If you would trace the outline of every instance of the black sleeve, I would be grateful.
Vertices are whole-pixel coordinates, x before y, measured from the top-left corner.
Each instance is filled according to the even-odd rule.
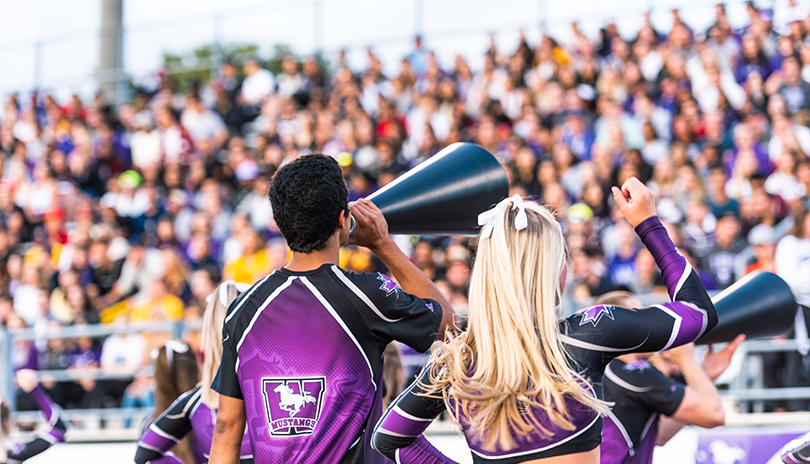
[[[572,357],[585,368],[601,372],[610,360],[623,354],[663,351],[692,342],[714,327],[718,320],[715,308],[698,275],[669,238],[664,227],[656,216],[646,220],[636,227],[636,231],[655,259],[665,281],[671,302],[634,310],[608,305],[599,305],[587,308],[568,318],[561,327],[562,340],[567,346]]]
[[[32,391],[28,393],[46,417],[50,429],[36,438],[20,446],[13,451],[8,453],[7,457],[9,462],[22,462],[35,456],[43,452],[54,445],[65,441],[65,435],[67,428],[60,408],[54,404],[48,395],[44,391],[41,386],[37,385]]]
[[[685,396],[685,386],[674,381],[645,361],[625,364],[614,361],[609,364],[605,371],[605,380],[613,383],[612,388],[616,388],[618,393],[634,402],[645,406],[649,409],[671,417],[677,410]]]
[[[23,445],[16,451],[8,453],[7,458],[9,463],[15,462],[23,462],[49,449],[54,444],[42,437],[38,437],[33,440]]]
[[[562,326],[562,339],[565,344],[601,353],[608,358],[605,364],[615,357],[629,353],[642,353],[662,351],[692,342],[703,333],[705,313],[693,305],[678,301],[637,309],[633,309],[607,305],[599,305],[587,308],[566,319]]]
[[[379,273],[367,273],[357,274],[339,271],[338,277],[348,290],[347,297],[358,302],[357,306],[370,330],[383,346],[394,340],[402,342],[419,352],[427,351],[434,341],[442,320],[442,308],[435,300],[423,299],[403,291],[388,277]]]
[[[426,392],[423,386],[429,384],[430,380],[429,376],[430,366],[427,366],[420,375],[388,408],[376,426],[373,434],[372,443],[373,448],[391,460],[400,463],[422,463],[426,462],[445,463],[454,463],[427,441],[422,433],[438,415],[446,409],[443,399],[423,396]]]
[[[238,316],[223,324],[223,348],[220,367],[212,383],[211,388],[221,394],[232,398],[243,399],[241,388],[237,374],[237,358],[236,349],[237,337],[230,333],[234,330]]]
[[[144,464],[161,458],[191,431],[192,427],[189,416],[194,405],[200,401],[200,389],[198,387],[182,395],[165,411],[159,417],[144,433],[138,443],[135,458],[135,464]]]

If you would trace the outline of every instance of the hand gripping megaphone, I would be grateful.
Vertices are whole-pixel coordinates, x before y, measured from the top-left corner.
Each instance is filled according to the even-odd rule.
[[[445,235],[477,235],[477,220],[478,214],[489,209],[508,195],[509,185],[505,170],[497,159],[485,149],[472,143],[454,143],[368,197],[382,212],[388,223],[389,234]],[[352,233],[356,226],[352,217]]]
[[[774,337],[788,332],[793,325],[798,307],[792,291],[786,282],[778,276],[769,272],[756,272],[746,276],[727,289],[715,296],[712,300],[717,311],[719,321],[716,327],[696,341],[697,344],[705,344],[729,342],[740,334],[745,334],[748,339]]]

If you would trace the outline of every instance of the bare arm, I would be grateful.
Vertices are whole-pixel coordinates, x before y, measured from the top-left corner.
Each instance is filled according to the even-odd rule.
[[[657,446],[663,446],[681,430],[687,424],[671,417],[660,415],[659,429],[656,447]]]
[[[244,400],[234,398],[224,395],[220,395],[220,402],[210,455],[209,464],[238,464],[240,460],[241,443],[246,423]]]
[[[672,417],[685,423],[710,428],[724,425],[725,415],[718,392],[712,381],[694,357],[694,344],[689,344],[669,351],[664,355],[679,366],[687,384],[684,397],[680,405]]]
[[[427,276],[401,251],[388,234],[387,224],[380,210],[370,201],[361,199],[351,205],[351,211],[357,223],[357,229],[350,239],[350,243],[367,247],[384,262],[396,279],[397,283],[404,291],[420,298],[431,299],[439,303],[442,309],[442,321],[436,339],[443,339],[446,328],[453,327],[455,313],[450,304]]]
[[[732,357],[737,348],[745,339],[745,335],[739,335],[722,350],[716,353],[712,351],[711,346],[703,361],[701,368],[705,375],[710,381],[715,392],[718,392],[714,387],[713,383],[726,369],[729,365]],[[686,417],[681,417],[684,421],[679,420],[675,418],[680,411],[684,416],[688,413],[680,410],[684,405],[683,401],[681,406],[673,417],[662,416],[659,426],[659,433],[657,445],[661,446],[665,444],[685,426],[693,422],[686,420]],[[691,385],[687,384],[687,396]],[[687,399],[685,394],[684,403]]]

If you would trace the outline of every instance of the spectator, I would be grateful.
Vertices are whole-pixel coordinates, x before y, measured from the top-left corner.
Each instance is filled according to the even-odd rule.
[[[291,97],[295,95],[304,87],[305,81],[303,75],[299,72],[297,59],[291,55],[287,55],[282,62],[282,74],[277,76],[278,90],[278,95],[282,97]]]
[[[764,186],[767,193],[781,197],[785,202],[792,202],[801,198],[806,195],[805,187],[799,182],[796,176],[797,160],[800,158],[797,152],[790,150],[783,151],[776,164],[777,168],[767,179]]]
[[[95,339],[88,337],[80,337],[75,341],[75,345],[69,356],[69,365],[68,372],[75,373],[79,375],[96,372],[96,369],[100,367],[101,351],[101,344]],[[96,380],[89,376],[82,376],[80,380],[73,386],[67,407],[73,407],[82,409],[99,408],[104,407],[104,399],[103,381],[101,385]]]
[[[739,215],[739,205],[736,199],[732,198],[728,195],[726,190],[727,180],[727,175],[723,167],[718,165],[715,165],[710,168],[708,177],[709,183],[709,203],[711,207],[712,213],[715,217],[720,217],[729,212],[735,215]]]
[[[14,340],[12,350],[12,360],[15,370],[24,369],[39,370],[38,352],[34,343],[29,340]],[[15,313],[11,313],[8,317],[6,323],[6,328],[10,331],[19,331],[28,328],[24,319],[19,316]]]
[[[628,286],[638,278],[637,271],[636,260],[639,250],[636,241],[636,237],[631,227],[626,222],[620,222],[617,226],[618,247],[615,254],[609,263],[609,270],[611,283],[615,286]]]
[[[765,224],[759,224],[751,229],[748,235],[748,241],[754,248],[754,255],[755,261],[747,266],[744,274],[748,274],[755,271],[759,271],[776,272],[775,262],[776,242],[774,235],[773,228]]]
[[[265,98],[274,92],[275,88],[275,81],[272,73],[262,67],[258,60],[254,58],[247,61],[244,66],[244,72],[246,76],[242,84],[241,91],[241,99],[244,104],[250,106],[260,105]]]
[[[779,241],[776,247],[775,260],[776,273],[788,283],[798,303],[805,306],[810,305],[810,282],[806,277],[806,270],[810,264],[810,216],[806,207],[801,207],[793,214],[794,225],[791,231]],[[797,313],[796,324],[792,335],[796,340],[799,352],[788,352],[768,353],[763,359],[765,385],[770,388],[779,387],[795,387],[806,384],[808,380],[803,366],[810,351],[804,313],[800,308]],[[767,404],[768,408],[779,411],[795,411],[807,409],[807,401],[799,399]]]
[[[790,285],[796,298],[797,302],[806,306],[810,306],[810,283],[805,272],[810,264],[810,216],[806,207],[799,207],[793,216],[794,225],[792,230],[777,243],[775,260],[776,272]]]
[[[726,212],[718,219],[715,231],[715,244],[709,248],[705,259],[706,267],[711,273],[719,288],[724,289],[733,283],[735,279],[736,260],[737,254],[745,248],[745,243],[740,237],[740,223],[737,217],[732,213]]]
[[[156,278],[151,282],[150,289],[150,298],[134,307],[129,315],[129,320],[133,322],[142,322],[166,320],[176,321],[182,318],[184,307],[183,302],[176,296],[171,293],[169,289],[169,283],[160,278]]]
[[[251,228],[247,228],[240,233],[239,240],[243,250],[240,257],[226,263],[223,275],[224,278],[244,283],[253,283],[266,274],[269,264],[269,256],[264,246],[264,242],[258,233]]]
[[[221,117],[210,109],[204,106],[197,94],[192,93],[186,97],[186,107],[181,114],[180,121],[183,127],[188,131],[189,135],[196,146],[200,146],[206,144],[210,146],[210,150],[216,150],[223,145],[227,137],[227,129]]]
[[[104,399],[102,404],[109,404],[108,399],[113,403],[118,403],[122,398],[127,387],[132,381],[130,376],[136,373],[136,371],[144,365],[146,346],[145,340],[140,334],[122,332],[109,336],[102,345],[100,360],[100,366],[103,372],[108,375],[121,375],[122,377],[118,379],[99,381],[99,387]],[[124,315],[116,317],[115,322],[119,328],[123,328],[127,322]]]
[[[628,286],[634,294],[659,293],[666,293],[666,286],[662,276],[660,274],[653,258],[649,251],[642,249],[636,256],[635,266],[637,271],[637,277]]]
[[[795,56],[789,56],[783,61],[782,65],[783,83],[778,92],[784,100],[787,109],[791,114],[803,113],[806,120],[810,111],[810,83],[801,79],[801,70],[800,65]]]

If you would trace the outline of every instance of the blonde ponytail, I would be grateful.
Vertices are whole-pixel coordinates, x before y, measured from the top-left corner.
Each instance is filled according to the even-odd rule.
[[[545,423],[570,431],[574,428],[565,400],[569,398],[600,412],[605,411],[605,403],[596,398],[581,378],[572,369],[560,339],[559,319],[555,308],[561,297],[561,278],[564,271],[567,253],[561,227],[549,210],[533,202],[522,202],[519,197],[503,200],[489,214],[489,221],[480,235],[470,285],[468,330],[455,338],[434,345],[428,395],[442,397],[453,418],[476,430],[486,431],[482,445],[485,449],[508,449],[514,445],[512,434],[523,436],[539,432],[548,436],[551,432]],[[549,418],[537,417],[531,407],[541,408]]]
[[[201,401],[212,410],[218,409],[219,401],[219,394],[210,387],[220,367],[222,352],[222,330],[228,307],[232,301],[238,297],[239,291],[236,285],[231,279],[222,283],[212,294],[208,302],[203,318],[203,324],[201,338],[202,349],[204,358],[201,385]]]

